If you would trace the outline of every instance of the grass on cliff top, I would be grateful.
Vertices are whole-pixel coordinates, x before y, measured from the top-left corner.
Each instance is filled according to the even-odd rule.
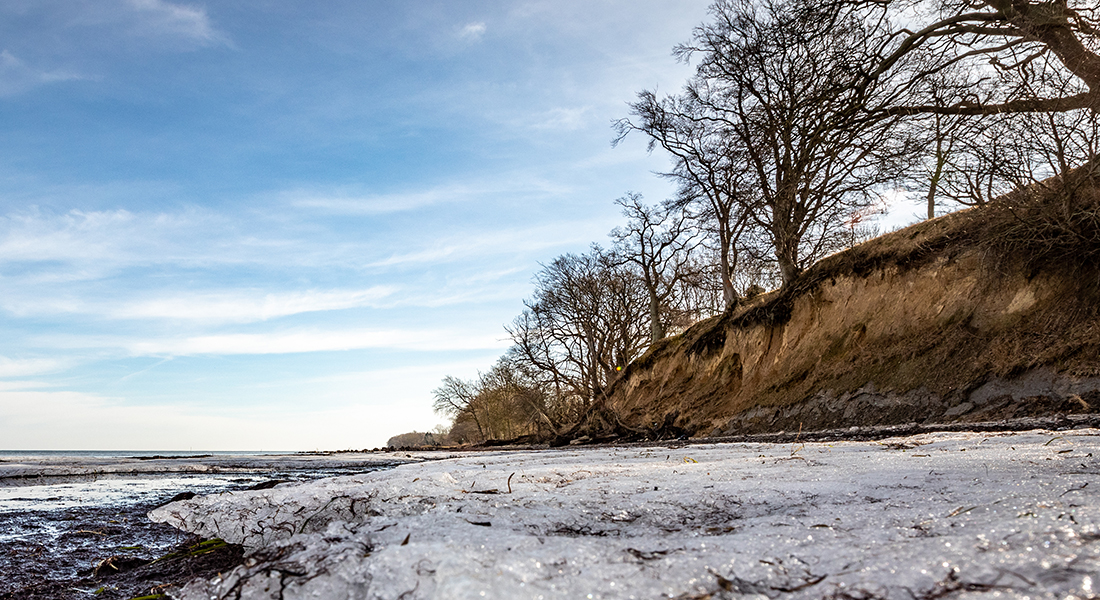
[[[823,282],[841,276],[863,276],[892,267],[903,271],[918,268],[944,255],[974,248],[982,250],[988,267],[1004,271],[1021,269],[1029,278],[1041,270],[1093,265],[1100,257],[1100,163],[1091,170],[1080,168],[1064,177],[1055,177],[1009,193],[986,205],[965,209],[906,227],[829,256],[809,268],[791,285],[766,295],[745,307],[719,319],[730,318],[733,325],[780,324],[789,318],[794,298],[813,291]]]

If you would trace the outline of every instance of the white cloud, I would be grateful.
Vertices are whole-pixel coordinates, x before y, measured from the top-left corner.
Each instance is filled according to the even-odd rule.
[[[164,0],[125,0],[133,11],[134,23],[134,32],[146,36],[167,36],[183,38],[205,45],[228,43],[226,35],[214,28],[205,10],[198,7],[171,3]]]
[[[473,42],[480,41],[487,29],[485,22],[472,22],[467,24],[459,30],[458,35],[459,38],[464,40]]]
[[[115,319],[165,319],[210,322],[223,322],[246,323],[305,313],[348,309],[375,305],[378,301],[392,294],[395,288],[386,286],[378,286],[362,290],[310,291],[258,294],[249,294],[243,291],[200,294],[184,294],[138,301],[107,308],[99,313]]]
[[[71,210],[64,215],[54,216],[33,210],[22,214],[0,218],[0,261],[62,261],[97,262],[109,259],[116,259],[144,240],[156,239],[168,229],[172,229],[164,215],[144,219],[127,210],[87,211],[83,210]]]
[[[13,380],[15,381],[0,380],[0,392],[33,390],[38,389],[54,387],[53,385],[42,381],[24,380]]]
[[[339,214],[360,215],[383,214],[413,210],[438,204],[464,201],[485,192],[460,185],[453,185],[416,192],[373,195],[360,195],[338,192],[334,193],[302,191],[292,191],[281,194],[292,207],[310,209]]]
[[[507,173],[500,177],[498,181],[479,181],[473,184],[458,182],[425,189],[403,191],[383,194],[358,193],[352,190],[324,190],[296,189],[275,194],[292,207],[337,214],[360,215],[384,214],[415,210],[438,205],[483,201],[487,198],[500,196],[517,197],[543,196],[568,193],[569,187],[527,174]]]
[[[395,253],[385,258],[369,263],[369,267],[387,267],[412,264],[446,263],[489,254],[514,254],[589,242],[598,239],[599,234],[590,221],[576,222],[550,222],[543,225],[485,232],[473,232],[437,241],[430,246],[402,253]]]
[[[0,54],[0,97],[12,96],[42,85],[59,82],[84,79],[84,77],[65,71],[44,71],[33,68],[7,50],[2,50]]]
[[[506,343],[496,337],[482,333],[447,331],[365,330],[303,330],[299,331],[256,334],[232,334],[199,336],[176,340],[142,340],[129,343],[128,348],[133,355],[193,355],[208,354],[225,355],[244,354],[259,355],[351,350],[373,348],[385,348],[428,351],[476,350],[508,347]]]
[[[260,333],[230,333],[159,338],[150,336],[130,338],[118,336],[97,336],[45,335],[37,337],[37,343],[57,349],[116,349],[135,356],[261,355],[343,351],[369,349],[394,349],[420,351],[456,351],[501,349],[509,347],[502,334],[453,329],[417,330],[393,329],[300,329]]]
[[[7,378],[22,377],[47,373],[58,371],[64,368],[64,364],[60,360],[39,358],[33,359],[11,359],[6,357],[0,356],[0,378]]]
[[[137,213],[125,210],[90,211],[74,210],[61,214],[33,209],[27,211],[0,216],[0,264],[36,263],[35,271],[22,276],[23,284],[52,283],[98,279],[132,266],[172,265],[207,268],[218,265],[299,265],[317,260],[316,251],[306,252],[302,242],[281,238],[282,231],[241,231],[242,225],[257,226],[217,212],[191,208],[173,213]]]
[[[590,111],[588,107],[582,107],[580,108],[555,108],[548,111],[537,117],[531,126],[536,129],[549,130],[576,130],[587,124],[583,116]]]
[[[378,306],[380,301],[393,293],[396,288],[389,286],[375,286],[360,290],[315,290],[273,293],[246,290],[200,293],[178,293],[134,300],[89,301],[77,298],[21,298],[10,296],[0,299],[0,307],[19,317],[65,314],[89,315],[107,319],[126,320],[157,319],[209,323],[249,323],[306,313]]]

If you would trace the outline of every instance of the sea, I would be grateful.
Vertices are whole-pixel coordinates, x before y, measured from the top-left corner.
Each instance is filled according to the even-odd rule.
[[[0,514],[13,511],[47,511],[78,506],[100,506],[147,501],[184,492],[192,492],[199,495],[244,488],[268,481],[301,481],[377,470],[391,465],[376,461],[350,461],[337,454],[260,451],[32,450],[0,450]],[[0,540],[11,533],[0,530]]]
[[[192,491],[198,494],[215,493],[270,478],[270,472],[262,470],[253,474],[225,473],[185,473],[152,471],[139,474],[115,474],[93,473],[60,477],[23,477],[7,480],[0,475],[0,514],[13,512],[34,511],[44,512],[75,507],[106,506],[144,501],[167,494],[169,498],[180,491]],[[86,451],[54,450],[42,451],[0,450],[0,464],[15,462],[31,464],[63,465],[67,463],[78,465],[86,463],[91,459],[148,459],[161,458],[186,459],[192,457],[262,456],[287,453],[256,451],[162,451],[90,450]],[[20,535],[9,531],[0,530],[0,542]]]
[[[183,494],[208,495],[333,476],[364,473],[394,466],[384,459],[366,455],[350,456],[339,453],[303,453],[264,451],[130,451],[126,450],[50,451],[0,450],[0,574],[0,597],[21,597],[22,591],[48,581],[75,580],[100,560],[123,554],[152,559],[162,555],[181,540],[181,532],[147,520],[147,511]]]

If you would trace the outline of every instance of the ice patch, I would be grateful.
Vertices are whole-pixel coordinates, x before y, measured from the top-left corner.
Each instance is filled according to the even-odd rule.
[[[894,598],[971,597],[1091,598],[1100,554],[1100,431],[1010,434],[942,433],[874,442],[815,443],[794,445],[736,444],[527,452],[493,452],[260,491],[224,493],[171,504],[151,512],[151,517],[195,533],[247,545],[253,552],[245,565],[213,581],[195,581],[172,596],[184,600],[298,598]]]

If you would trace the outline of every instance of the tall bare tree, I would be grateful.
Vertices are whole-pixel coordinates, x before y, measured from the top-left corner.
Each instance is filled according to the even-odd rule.
[[[678,183],[678,195],[669,208],[685,210],[691,205],[694,218],[716,242],[718,265],[717,270],[726,310],[733,308],[741,297],[733,282],[740,266],[740,255],[744,244],[752,235],[752,216],[758,197],[752,184],[751,174],[745,167],[743,154],[738,147],[735,139],[725,134],[721,125],[709,119],[705,107],[689,95],[659,99],[653,91],[642,91],[631,108],[637,120],[623,119],[616,122],[616,144],[622,141],[629,132],[637,131],[649,136],[649,150],[659,146],[673,157],[672,171],[662,174]]]
[[[1100,112],[1100,9],[1093,0],[822,0],[822,5],[855,7],[869,14],[881,15],[897,24],[890,35],[883,37],[876,61],[861,71],[865,78],[861,88],[871,87],[880,79],[902,71],[909,83],[905,88],[909,98],[900,97],[888,112],[910,114],[928,113],[974,115],[1026,112],[1058,112],[1080,109]],[[929,85],[941,72],[961,67],[975,80],[992,77],[997,78],[996,94],[977,99],[963,91],[948,103],[929,101],[937,86]],[[1055,89],[1034,85],[1058,73],[1072,84]]]
[[[646,118],[659,107],[691,107],[680,111],[688,121],[699,122],[711,141],[701,146],[708,161],[728,160],[750,194],[740,194],[740,207],[770,239],[784,283],[789,285],[806,265],[843,245],[841,231],[846,217],[872,200],[880,187],[896,179],[899,168],[912,149],[896,127],[899,121],[893,114],[872,119],[865,117],[869,104],[885,100],[877,92],[885,85],[863,86],[862,69],[878,47],[878,30],[868,26],[860,12],[835,7],[822,9],[816,0],[718,0],[711,8],[712,20],[696,29],[693,41],[675,49],[682,59],[700,58],[696,73],[680,97],[657,102],[646,91],[632,108],[641,121],[637,127],[660,141],[659,120]]]
[[[487,439],[487,428],[486,416],[478,411],[477,401],[478,391],[476,382],[467,381],[451,376],[446,376],[439,387],[433,390],[434,401],[433,408],[437,413],[444,414],[456,419],[461,415],[466,415],[475,423],[478,434],[482,440]]]
[[[535,277],[536,288],[533,297],[525,303],[527,308],[507,329],[513,341],[515,359],[547,374],[556,393],[563,397],[572,397],[585,408],[601,397],[605,388],[627,364],[641,354],[649,341],[648,322],[648,298],[639,278],[597,245],[584,255],[567,254],[546,265]]]
[[[966,116],[933,114],[925,118],[938,120],[947,119],[952,125],[936,149],[944,148],[936,165],[941,168],[934,172],[928,190],[929,209],[932,208],[933,193],[965,205],[982,205],[1014,189],[1037,184],[1053,176],[1064,174],[1075,168],[1096,163],[1100,114],[1084,109],[1063,112],[1011,113],[1000,115]]]
[[[645,205],[640,194],[630,193],[616,201],[627,220],[627,224],[612,231],[610,235],[615,242],[615,254],[623,261],[633,265],[640,276],[648,297],[650,342],[655,343],[664,338],[671,323],[676,320],[681,309],[692,310],[682,304],[688,299],[682,292],[684,287],[698,278],[697,265],[692,253],[699,248],[702,242],[701,232],[692,229],[688,221],[688,214],[683,208],[672,206],[663,208]]]

